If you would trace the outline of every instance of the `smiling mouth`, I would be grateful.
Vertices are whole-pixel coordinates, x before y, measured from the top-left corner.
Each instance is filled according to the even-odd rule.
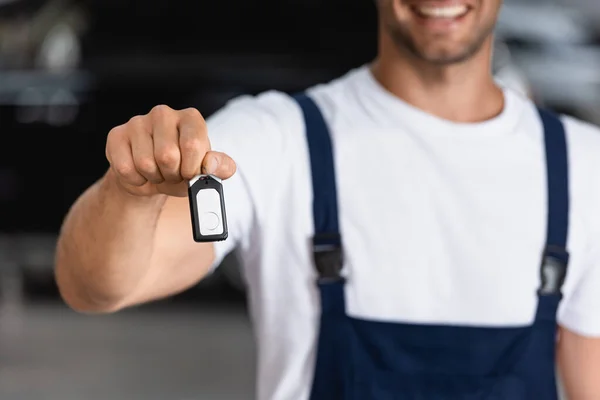
[[[453,4],[455,5],[439,6],[425,5],[419,6],[415,5],[411,6],[411,10],[421,18],[434,19],[456,19],[460,18],[464,16],[470,11],[470,7],[466,5],[461,5]]]

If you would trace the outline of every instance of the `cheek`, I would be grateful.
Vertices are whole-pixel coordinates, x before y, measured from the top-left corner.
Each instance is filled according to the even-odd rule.
[[[485,0],[480,3],[480,21],[483,25],[487,26],[491,26],[495,24],[497,20],[501,8],[502,2],[493,0],[485,1]]]
[[[400,0],[389,0],[387,3],[386,13],[388,21],[392,22],[396,22],[396,24],[404,24],[409,22],[412,16],[412,12],[410,8],[404,1]]]

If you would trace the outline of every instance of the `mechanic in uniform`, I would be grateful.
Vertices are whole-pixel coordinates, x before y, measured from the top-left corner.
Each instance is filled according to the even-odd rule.
[[[57,247],[56,277],[63,299],[75,310],[91,313],[111,312],[181,292],[199,282],[235,247],[240,253],[258,345],[258,400],[410,399],[415,400],[557,400],[556,359],[570,400],[600,400],[600,131],[594,126],[540,109],[522,95],[496,84],[491,72],[492,35],[501,0],[378,0],[379,50],[375,60],[336,79],[293,96],[275,91],[235,99],[205,122],[196,109],[174,110],[163,104],[111,130],[105,151],[111,168],[76,201],[64,222]],[[199,244],[193,241],[186,183],[201,172],[223,178],[230,235],[226,241]]]

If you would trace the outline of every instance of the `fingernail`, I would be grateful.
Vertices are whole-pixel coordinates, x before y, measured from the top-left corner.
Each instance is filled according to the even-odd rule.
[[[207,162],[206,168],[206,172],[209,174],[211,174],[215,173],[218,167],[218,162],[219,164],[217,157],[213,157],[215,156],[212,157],[211,156]]]

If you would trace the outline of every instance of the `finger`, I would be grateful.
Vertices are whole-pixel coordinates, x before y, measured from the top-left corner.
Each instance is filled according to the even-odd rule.
[[[154,108],[151,113],[152,123],[152,131],[154,150],[154,156],[159,170],[166,182],[175,183],[181,182],[183,179],[180,174],[180,170],[181,156],[179,146],[179,136],[176,117],[177,117],[176,111],[166,106],[160,106]]]
[[[189,180],[200,173],[202,161],[207,151],[210,151],[210,143],[207,136],[205,121],[199,112],[194,109],[182,110],[179,125],[179,146],[181,153],[181,160],[180,173],[183,178]]]
[[[224,153],[220,152],[209,151],[205,156],[202,162],[202,173],[207,174],[213,175],[221,179],[227,179],[234,175],[236,171],[236,165],[233,159]]]
[[[133,120],[128,123],[135,126],[132,127],[131,140],[132,154],[135,166],[139,173],[152,183],[157,184],[164,182],[164,178],[161,174],[154,157],[154,150],[153,139],[147,127],[142,124],[142,121],[137,120]]]
[[[120,179],[124,182],[133,186],[143,186],[148,180],[138,172],[135,166],[132,154],[131,144],[125,133],[125,129],[124,125],[119,127],[115,128],[109,133],[106,148],[106,156],[112,168]]]

